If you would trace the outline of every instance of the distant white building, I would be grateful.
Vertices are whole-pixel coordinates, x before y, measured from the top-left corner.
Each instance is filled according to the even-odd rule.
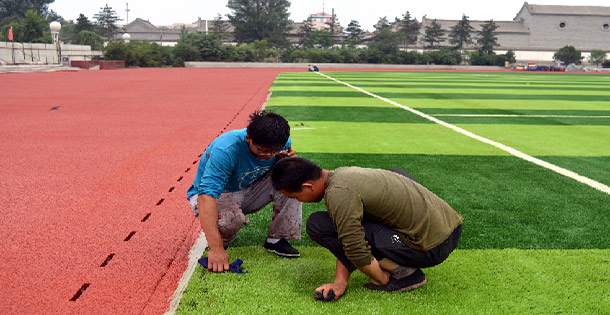
[[[514,50],[518,61],[552,61],[554,52],[569,44],[582,52],[586,59],[592,49],[598,49],[610,51],[610,7],[588,6],[538,5],[525,3],[512,21],[494,21],[498,27],[495,32],[499,45],[496,49],[500,54],[510,49]],[[457,24],[460,20],[435,20],[448,35],[452,26]],[[424,16],[421,26],[419,39],[423,38],[426,26],[430,25],[434,20]],[[475,32],[480,31],[482,26],[486,21],[470,21],[470,25],[474,28]],[[468,49],[476,49],[476,40],[477,34],[473,32],[472,36],[475,44],[464,47]],[[422,42],[413,48],[423,48]],[[442,45],[449,46],[448,38]]]

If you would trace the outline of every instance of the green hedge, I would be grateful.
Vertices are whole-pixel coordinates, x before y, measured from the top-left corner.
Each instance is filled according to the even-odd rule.
[[[182,67],[186,61],[260,62],[270,61],[277,62],[340,63],[406,64],[421,65],[429,64],[446,65],[460,65],[463,61],[463,56],[467,57],[473,65],[491,65],[504,66],[505,61],[514,62],[514,53],[510,51],[504,55],[491,54],[482,56],[478,51],[462,53],[455,48],[445,47],[441,49],[421,52],[415,51],[402,51],[381,45],[372,44],[365,48],[344,47],[303,49],[292,47],[280,51],[270,48],[267,42],[263,40],[237,46],[228,44],[223,44],[216,35],[209,35],[193,33],[184,33],[175,47],[166,47],[153,43],[133,41],[129,43],[117,42],[110,42],[104,49],[105,58],[115,60],[125,60],[127,67],[158,67],[169,66]]]

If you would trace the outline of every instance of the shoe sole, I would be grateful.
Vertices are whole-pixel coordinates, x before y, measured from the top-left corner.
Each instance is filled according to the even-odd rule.
[[[266,250],[279,256],[290,258],[296,258],[300,257],[300,254],[289,254],[278,252],[274,250],[265,248]]]
[[[428,283],[426,279],[425,278],[422,282],[406,287],[400,289],[395,291],[390,291],[393,292],[405,292],[413,290],[421,287]]]

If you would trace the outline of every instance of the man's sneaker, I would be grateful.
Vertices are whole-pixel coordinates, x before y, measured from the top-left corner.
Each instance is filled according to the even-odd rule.
[[[270,252],[274,253],[280,256],[292,258],[300,257],[300,253],[293,247],[284,239],[280,239],[279,241],[274,244],[265,241],[264,248]]]
[[[397,279],[391,276],[389,281],[386,285],[380,286],[375,285],[371,283],[365,284],[364,287],[369,290],[389,292],[401,292],[410,291],[418,288],[424,286],[427,282],[425,275],[421,269],[416,269],[418,270],[408,276],[401,279]]]

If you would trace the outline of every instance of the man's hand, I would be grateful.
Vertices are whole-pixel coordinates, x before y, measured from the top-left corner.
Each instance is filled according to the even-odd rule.
[[[210,248],[208,255],[208,270],[214,272],[221,272],[228,271],[230,268],[228,257],[228,255],[222,246],[218,248]]]
[[[283,158],[292,157],[296,157],[296,151],[292,150],[289,146],[287,150],[280,151],[278,155],[278,160]]]
[[[323,297],[323,298],[327,299],[330,290],[332,290],[335,295],[335,297],[331,301],[335,301],[342,297],[342,296],[345,292],[346,288],[346,284],[340,283],[328,283],[330,284],[325,284],[315,289],[316,292],[318,292],[322,293]]]

